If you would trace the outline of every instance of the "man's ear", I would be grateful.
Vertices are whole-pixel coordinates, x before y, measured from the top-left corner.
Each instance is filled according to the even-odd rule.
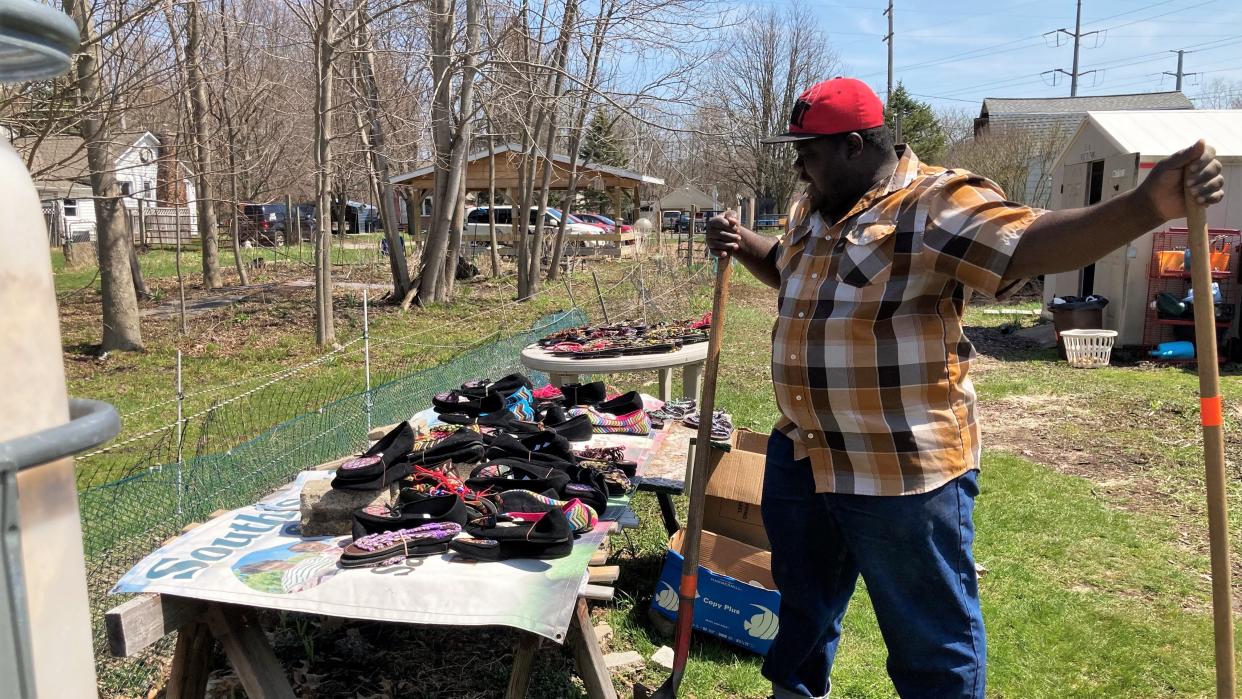
[[[845,141],[846,155],[847,159],[853,159],[859,157],[863,153],[865,145],[862,136],[856,132],[851,132],[846,135]]]

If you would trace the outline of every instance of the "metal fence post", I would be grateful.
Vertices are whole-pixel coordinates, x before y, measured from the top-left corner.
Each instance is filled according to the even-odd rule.
[[[372,399],[369,342],[369,309],[368,305],[369,287],[365,287],[363,295],[363,329],[364,351],[365,389],[364,409],[366,420],[366,430],[369,435],[372,426],[371,421]]]
[[[184,401],[182,366],[182,351],[177,349],[176,360],[176,405],[177,417],[175,434],[176,442],[177,468],[176,474],[177,496],[177,509],[178,515],[183,514],[183,499],[184,495],[183,486],[183,399]]]

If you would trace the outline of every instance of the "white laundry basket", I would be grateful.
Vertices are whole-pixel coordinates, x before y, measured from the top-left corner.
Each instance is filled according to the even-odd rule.
[[[1072,329],[1059,333],[1064,343],[1067,358],[1070,365],[1077,368],[1097,368],[1107,366],[1110,360],[1111,351],[1118,333],[1112,330],[1092,329]]]

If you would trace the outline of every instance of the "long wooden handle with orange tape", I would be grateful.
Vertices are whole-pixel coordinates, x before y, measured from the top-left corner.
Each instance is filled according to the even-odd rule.
[[[1200,383],[1201,419],[1204,441],[1214,623],[1217,699],[1236,699],[1234,636],[1232,608],[1230,554],[1226,492],[1222,404],[1221,400],[1217,351],[1217,331],[1213,300],[1209,244],[1205,208],[1187,191],[1185,197],[1191,256],[1196,355]]]

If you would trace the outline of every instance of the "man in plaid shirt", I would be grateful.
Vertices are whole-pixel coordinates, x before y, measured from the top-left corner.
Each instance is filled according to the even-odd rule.
[[[800,97],[791,115],[789,131],[764,143],[791,143],[797,152],[796,168],[807,189],[794,206],[786,235],[778,241],[748,231],[731,211],[708,222],[708,246],[718,257],[734,256],[762,281],[780,291],[773,335],[772,377],[781,417],[769,440],[762,511],[772,549],[774,577],[782,594],[779,632],[763,666],[777,697],[825,697],[844,614],[860,574],[864,580],[889,652],[888,673],[902,698],[983,698],[985,683],[985,641],[973,555],[973,500],[977,496],[980,442],[969,368],[975,353],[960,323],[972,289],[999,298],[1031,277],[1081,268],[1171,219],[1185,216],[1184,193],[1188,189],[1203,206],[1223,200],[1223,178],[1213,150],[1201,141],[1157,164],[1135,190],[1094,207],[1046,212],[1007,201],[997,185],[972,173],[927,166],[906,146],[893,146],[877,96],[861,81],[840,78],[818,83]]]

